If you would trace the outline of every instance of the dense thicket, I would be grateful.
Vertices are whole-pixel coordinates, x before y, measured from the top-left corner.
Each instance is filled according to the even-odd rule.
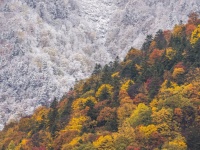
[[[43,150],[47,149],[52,150],[132,150],[187,150],[200,150],[200,63],[200,21],[195,13],[190,14],[188,23],[176,25],[172,31],[165,31],[159,30],[154,37],[152,35],[148,35],[142,47],[142,51],[131,48],[123,62],[119,63],[118,58],[113,62],[103,67],[97,64],[91,78],[78,82],[59,103],[55,99],[50,108],[42,107],[38,108],[32,116],[23,118],[17,123],[9,123],[0,134],[0,149],[18,150]]]

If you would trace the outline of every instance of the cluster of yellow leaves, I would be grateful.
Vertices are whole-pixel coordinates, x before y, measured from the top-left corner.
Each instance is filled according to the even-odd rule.
[[[75,137],[71,142],[67,143],[62,146],[62,150],[72,149],[74,147],[79,144],[79,142],[81,139],[81,137]]]
[[[133,109],[135,108],[130,97],[127,92],[128,89],[130,85],[134,84],[134,81],[132,80],[126,80],[121,82],[121,87],[119,93],[120,105],[118,109],[117,110],[117,115],[120,123],[122,123],[122,122],[125,118],[129,117]],[[131,63],[131,60],[128,59],[131,59],[133,56],[133,58],[138,56],[142,53],[137,50],[133,49],[129,51],[129,55],[127,55],[126,60],[126,61],[121,63],[124,65],[128,65],[127,64]],[[137,69],[141,69],[139,65],[136,64]]]
[[[98,89],[96,93],[96,97],[99,98],[102,93],[102,91],[106,89],[109,94],[112,95],[113,91],[113,87],[109,84],[104,84],[102,85],[101,85],[99,89]]]
[[[198,27],[193,31],[191,36],[190,43],[193,45],[199,40],[200,36],[200,25],[198,25]]]
[[[15,150],[28,149],[29,150],[30,148],[28,145],[29,140],[27,139],[22,139],[21,143],[17,146],[16,145]]]
[[[135,132],[134,127],[133,129],[128,121],[124,121],[120,127],[119,126],[119,131],[118,132],[120,135],[121,136],[129,138],[133,141],[134,141],[135,137]]]
[[[172,34],[177,37],[181,36],[183,29],[184,26],[182,25],[176,25],[173,30],[173,33]]]
[[[121,122],[127,118],[130,117],[131,114],[135,107],[135,105],[131,103],[124,103],[124,104],[119,107],[118,106],[117,112],[117,116],[120,122]]]
[[[123,82],[122,83],[119,93],[119,97],[121,106],[124,104],[128,104],[127,103],[131,104],[132,102],[131,98],[129,97],[131,96],[129,96],[127,91],[130,85],[134,84],[134,81],[132,80],[127,80]]]
[[[84,98],[90,97],[94,95],[95,95],[95,90],[91,89],[93,90],[90,90],[84,93],[81,97]]]
[[[132,80],[129,80],[125,81],[122,85],[120,89],[121,90],[127,91],[130,85],[134,84],[134,81]]]
[[[126,66],[130,64],[132,61],[130,60],[125,60],[127,61],[123,61],[121,64],[122,66]]]
[[[79,142],[80,139],[81,141],[81,137],[77,137],[73,139],[69,144],[73,146],[78,144]]]
[[[172,60],[176,54],[176,51],[174,50],[170,47],[171,48],[167,48],[166,51],[166,57],[170,60]]]
[[[97,140],[93,142],[94,147],[98,149],[99,150],[115,150],[114,145],[114,140],[112,136],[110,135],[106,135],[104,136],[100,136]]]
[[[158,101],[157,99],[153,99],[150,104],[150,106],[152,110],[152,112],[153,112],[157,111]]]
[[[10,150],[15,150],[15,144],[13,140],[9,143],[9,144],[7,149]]]
[[[183,95],[187,96],[186,97],[190,98],[192,94],[195,94],[196,90],[195,85],[194,85],[191,83],[187,84],[189,85],[185,85],[183,91],[182,90]]]
[[[171,109],[170,108],[166,109],[167,108],[162,108],[161,110],[157,111],[153,111],[152,115],[152,119],[153,123],[155,123],[159,132],[163,135],[166,136],[170,134],[170,128],[172,121],[173,114]]]
[[[119,72],[116,72],[112,74],[111,77],[114,78],[118,78],[119,76]]]
[[[145,137],[146,138],[147,138],[153,133],[157,131],[157,127],[155,125],[151,124],[152,125],[145,126],[141,126],[140,125],[139,130]]]
[[[135,145],[137,146],[136,138],[137,136],[134,128],[130,126],[130,124],[129,123],[125,121],[122,125],[123,126],[119,127],[119,130],[116,137],[115,138],[115,145],[119,146],[117,148],[115,148],[120,150],[124,149],[128,150],[130,148],[126,147],[129,145],[134,146],[132,145],[136,146]]]
[[[144,123],[150,121],[146,119],[149,119],[151,111],[151,110],[148,106],[143,103],[140,103],[132,113],[130,117],[130,118],[127,119],[127,120],[132,126],[136,126],[142,124],[146,124]]]
[[[132,112],[135,107],[135,105],[133,105],[133,101],[130,97],[127,92],[127,90],[130,84],[134,84],[134,81],[132,80],[129,80],[125,81],[122,85],[120,89],[119,96],[120,101],[120,105],[117,110],[117,116],[119,120],[119,121],[121,124],[123,120],[130,116]]]
[[[157,127],[157,131],[158,129],[159,133],[165,137],[170,137],[172,135],[172,131],[171,128],[172,130],[171,126],[166,123],[161,123],[163,124],[158,124]]]
[[[171,109],[170,108],[166,109],[167,108],[163,108],[157,112],[154,111],[152,114],[153,121],[152,119],[152,121],[157,124],[166,123],[170,124],[171,123],[173,114]]]
[[[70,121],[68,125],[66,126],[66,130],[74,130],[81,131],[83,125],[88,119],[89,121],[89,117],[84,116],[80,116],[78,117],[73,117]]]
[[[141,71],[142,70],[142,66],[141,66],[137,64],[135,64],[136,70],[141,74],[140,70]]]
[[[23,139],[21,143],[22,145],[26,145],[28,141],[27,139]]]
[[[168,143],[164,145],[163,150],[187,150],[187,146],[185,140],[185,138],[180,135],[178,136],[172,141],[171,141]]]
[[[78,99],[77,99],[72,103],[72,107],[74,111],[83,109],[85,100],[84,98],[80,98]]]
[[[42,117],[46,116],[47,116],[47,115],[49,111],[50,110],[44,107],[39,107],[35,112],[33,116],[33,118],[37,121],[41,121],[45,118]]]
[[[183,86],[180,86],[176,83],[171,81],[170,83],[170,87],[167,88],[167,84],[168,80],[165,80],[161,86],[160,91],[160,96],[165,96],[163,97],[168,96],[174,94],[181,93],[179,92],[183,90]]]
[[[186,73],[185,72],[184,68],[174,68],[174,70],[172,74],[172,76],[175,80],[178,76],[179,75]]]
[[[165,80],[161,86],[161,87],[158,94],[157,98],[153,100],[150,104],[150,105],[152,108],[153,109],[158,106],[158,104],[171,97],[173,97],[174,101],[173,99],[174,102],[179,99],[179,101],[177,101],[177,104],[181,102],[182,100],[182,104],[184,102],[188,102],[188,104],[191,102],[187,101],[189,100],[187,99],[191,97],[191,94],[198,93],[198,91],[195,91],[194,88],[194,84],[189,83],[184,85],[179,85],[176,83],[171,81],[170,83],[170,87],[167,87],[167,84],[168,80]],[[160,102],[157,101],[160,100]],[[198,94],[197,95],[198,97]]]
[[[85,108],[85,104],[89,101],[92,101],[95,105],[97,102],[97,100],[93,97],[92,96],[85,98],[81,98],[77,99],[72,103],[72,107],[74,111],[84,109]]]

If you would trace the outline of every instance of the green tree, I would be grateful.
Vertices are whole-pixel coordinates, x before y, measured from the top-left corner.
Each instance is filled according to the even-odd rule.
[[[133,112],[129,119],[127,120],[130,122],[131,126],[135,127],[139,125],[148,125],[151,121],[151,109],[149,107],[142,103],[141,102]]]
[[[154,39],[156,43],[156,47],[161,50],[162,49],[166,48],[167,44],[167,42],[165,38],[162,30],[158,30],[156,33],[155,38]]]
[[[144,51],[145,54],[148,52],[150,45],[153,39],[152,35],[147,35],[145,41],[142,46],[141,50]]]
[[[135,66],[135,64],[133,61],[129,63],[122,68],[121,72],[121,76],[127,78],[135,79],[137,77],[138,73],[138,72]]]
[[[56,120],[58,120],[58,111],[57,106],[58,102],[57,102],[56,98],[55,98],[52,103],[50,107],[50,110],[48,116],[49,124],[48,122],[49,126],[49,131],[51,132],[52,136],[55,136],[55,133],[57,129]]]
[[[15,150],[15,144],[13,140],[9,143],[9,144],[7,149],[5,150]]]
[[[102,69],[102,66],[99,64],[95,64],[95,66],[94,70],[92,74],[96,74],[95,75],[100,73]]]
[[[111,76],[112,72],[112,67],[110,67],[110,66],[106,64],[103,69],[102,71],[101,82],[104,83],[110,83],[112,80]]]

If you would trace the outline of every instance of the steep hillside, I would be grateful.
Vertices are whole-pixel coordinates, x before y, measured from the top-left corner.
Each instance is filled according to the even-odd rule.
[[[1,35],[0,40],[0,129],[5,122],[18,118],[22,116],[31,114],[36,107],[40,105],[48,105],[52,101],[54,96],[59,98],[74,85],[75,81],[88,77],[91,73],[96,63],[106,64],[117,56],[123,59],[131,46],[140,48],[146,34],[155,33],[159,28],[164,29],[171,28],[181,20],[185,22],[188,14],[192,11],[198,12],[200,4],[198,0],[170,0],[166,1],[154,0],[82,0],[0,0],[0,22],[1,26],[0,31]]]
[[[148,35],[140,51],[131,47],[123,62],[120,63],[118,58],[103,67],[96,65],[91,77],[77,83],[59,102],[55,99],[51,104],[50,108],[42,106],[38,108],[32,116],[27,116],[23,118],[18,122],[13,122],[5,126],[4,130],[0,134],[0,149],[23,150],[85,150],[200,150],[200,47],[200,21],[197,14],[193,13],[189,16],[188,24],[176,24],[173,30],[159,31],[154,36]]]

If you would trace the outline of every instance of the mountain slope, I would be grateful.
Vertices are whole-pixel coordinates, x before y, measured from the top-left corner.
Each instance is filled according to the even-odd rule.
[[[35,108],[40,105],[49,105],[49,103],[54,97],[61,98],[63,94],[73,86],[76,79],[80,80],[90,75],[96,63],[100,63],[103,65],[114,59],[118,55],[122,60],[131,46],[137,47],[141,47],[141,42],[147,34],[155,33],[160,28],[166,29],[170,28],[181,20],[186,21],[187,16],[191,11],[198,12],[200,7],[198,0],[192,0],[188,2],[187,0],[154,1],[146,0],[139,1],[133,0],[53,0],[0,0],[0,22],[1,26],[0,30],[1,34],[0,41],[0,109],[0,127],[6,122],[32,113]]]
[[[101,149],[110,150],[163,150],[167,149],[172,150],[185,150],[189,149],[196,150],[200,149],[200,62],[200,21],[197,14],[192,13],[189,18],[188,23],[176,25],[173,29],[164,31],[160,30],[156,33],[154,37],[148,36],[144,43],[141,50],[131,48],[124,59],[120,64],[119,58],[103,67],[96,65],[92,75],[88,78],[79,82],[58,102],[55,98],[49,107],[40,106],[33,115],[24,117],[18,122],[13,122],[5,126],[4,130],[0,132],[0,149],[27,150],[25,149],[38,150],[103,150]]]

